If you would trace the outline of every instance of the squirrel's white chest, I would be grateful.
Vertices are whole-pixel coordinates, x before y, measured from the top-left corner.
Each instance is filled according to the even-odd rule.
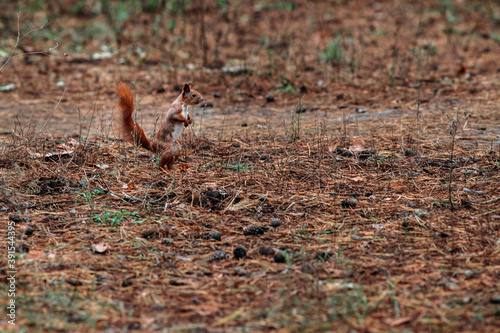
[[[174,130],[172,134],[173,142],[176,142],[177,140],[181,135],[183,131],[184,127],[184,123],[176,122],[174,126]],[[187,118],[189,114],[188,106],[186,105],[182,105],[182,114],[187,120]]]

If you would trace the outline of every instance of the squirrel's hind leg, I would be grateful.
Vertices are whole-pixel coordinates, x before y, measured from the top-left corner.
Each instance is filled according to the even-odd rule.
[[[175,162],[179,159],[181,151],[181,146],[177,144],[173,143],[175,144],[162,145],[160,161],[159,165],[161,169],[166,169],[170,170],[173,169],[173,166]]]

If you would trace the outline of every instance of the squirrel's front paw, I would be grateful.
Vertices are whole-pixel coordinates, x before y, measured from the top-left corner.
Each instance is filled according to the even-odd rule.
[[[188,114],[187,120],[189,124],[192,124],[193,122],[193,117],[192,119],[191,115]]]

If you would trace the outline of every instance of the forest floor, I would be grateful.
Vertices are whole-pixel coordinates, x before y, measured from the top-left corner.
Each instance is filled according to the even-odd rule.
[[[9,244],[9,226],[15,227],[15,260],[9,263],[7,246],[0,255],[2,282],[15,271],[15,299],[2,287],[0,303],[16,299],[15,327],[7,315],[0,318],[1,331],[38,332],[120,332],[125,331],[250,332],[496,332],[500,321],[500,82],[499,5],[449,2],[449,8],[436,7],[430,2],[390,1],[366,5],[364,1],[284,2],[249,1],[249,6],[208,7],[202,29],[197,9],[186,10],[185,17],[167,36],[150,30],[151,14],[145,12],[123,23],[119,37],[108,37],[106,47],[90,38],[67,53],[65,49],[87,25],[106,26],[104,16],[58,12],[49,29],[61,38],[56,49],[37,54],[49,42],[36,39],[48,26],[27,35],[0,71],[1,102],[0,147],[0,231]],[[110,117],[116,109],[118,80],[133,84],[138,106],[137,120],[151,137],[182,83],[192,81],[207,103],[193,112],[195,122],[182,133],[183,153],[173,172],[160,171],[152,154],[122,142],[114,132]],[[1,39],[0,50],[7,50],[16,43],[16,9],[2,4],[3,27],[11,27],[11,39]],[[42,17],[36,12],[19,17],[36,27]],[[41,13],[56,10],[47,3]],[[183,36],[183,43],[171,36]]]

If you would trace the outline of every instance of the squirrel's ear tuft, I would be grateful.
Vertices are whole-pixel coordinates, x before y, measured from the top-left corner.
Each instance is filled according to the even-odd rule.
[[[183,90],[183,94],[188,94],[190,91],[191,85],[190,83],[186,83],[184,86]]]

